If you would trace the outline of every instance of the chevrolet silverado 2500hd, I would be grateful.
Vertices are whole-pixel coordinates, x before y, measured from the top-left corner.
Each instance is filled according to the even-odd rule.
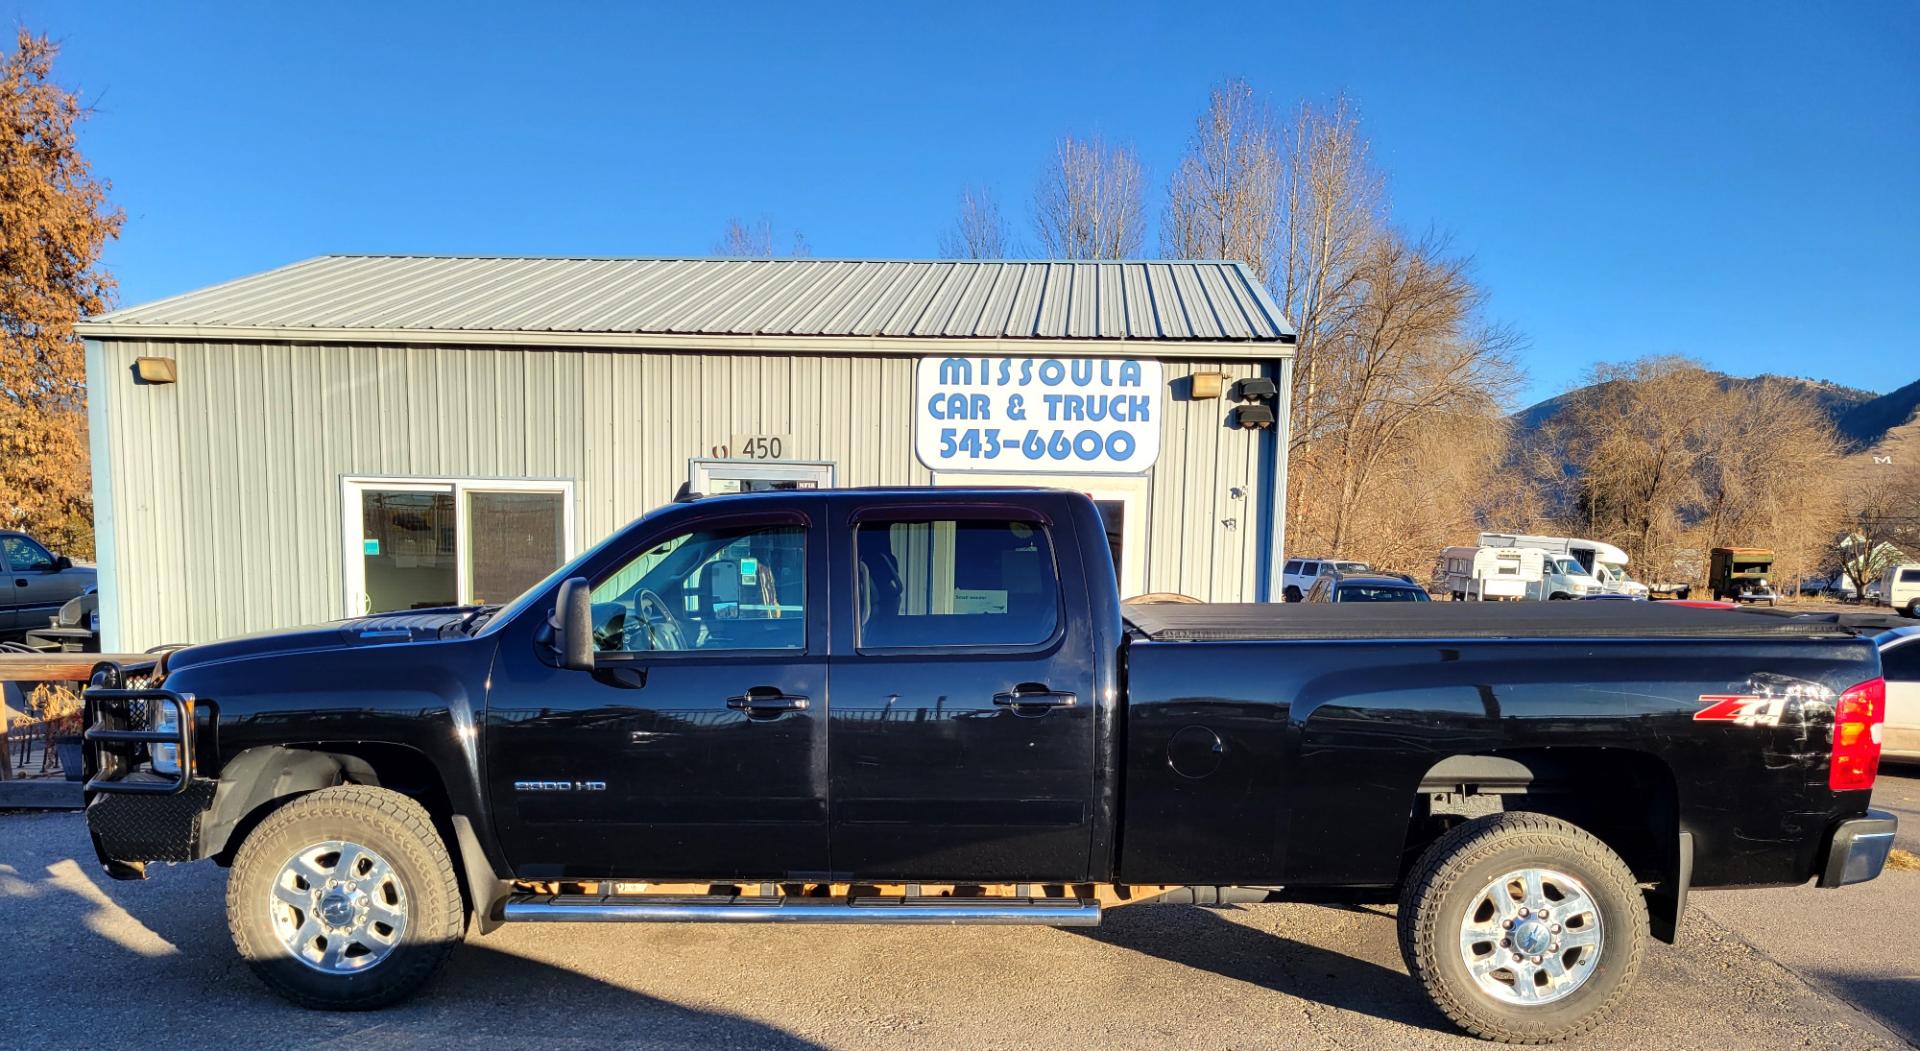
[[[229,867],[227,914],[237,949],[268,985],[308,1007],[367,1008],[395,1001],[426,981],[467,928],[526,920],[1096,924],[1104,910],[1145,902],[1397,901],[1404,960],[1440,1010],[1473,1034],[1522,1042],[1558,1039],[1589,1029],[1626,996],[1650,934],[1670,941],[1692,889],[1862,881],[1877,876],[1892,842],[1893,818],[1868,809],[1885,701],[1874,644],[1839,626],[1643,604],[1121,605],[1099,511],[1083,495],[1045,490],[894,489],[764,493],[681,501],[639,519],[504,607],[409,611],[180,649],[146,674],[105,664],[88,693],[88,820],[97,853],[112,876],[140,879],[148,862],[211,858]]]

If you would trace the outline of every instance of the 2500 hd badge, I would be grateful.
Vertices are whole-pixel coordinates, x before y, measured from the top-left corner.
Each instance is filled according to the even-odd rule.
[[[1594,1028],[1629,995],[1648,937],[1672,940],[1694,890],[1808,882],[1835,888],[1878,876],[1891,845],[1895,819],[1869,809],[1887,700],[1874,644],[1835,624],[1635,603],[1310,605],[1121,605],[1103,521],[1085,495],[1047,490],[854,490],[737,494],[674,504],[632,523],[506,606],[417,611],[195,646],[168,654],[145,689],[124,689],[108,666],[87,695],[88,821],[100,859],[115,878],[142,878],[147,862],[210,859],[230,867],[229,920],[236,948],[268,986],[310,1008],[379,1008],[418,990],[473,925],[564,921],[1097,924],[1106,910],[1148,903],[1397,902],[1405,962],[1437,1010],[1471,1034],[1526,1043],[1562,1039]]]

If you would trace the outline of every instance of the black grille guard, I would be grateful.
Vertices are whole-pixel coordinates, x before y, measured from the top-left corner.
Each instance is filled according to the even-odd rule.
[[[86,778],[85,793],[178,794],[186,789],[193,776],[194,697],[163,689],[124,689],[92,688],[84,693],[84,766]],[[173,776],[147,772],[133,779],[143,747],[176,744],[180,772]],[[151,714],[158,702],[177,705],[179,727],[174,731],[153,730]],[[145,709],[136,721],[135,704]]]

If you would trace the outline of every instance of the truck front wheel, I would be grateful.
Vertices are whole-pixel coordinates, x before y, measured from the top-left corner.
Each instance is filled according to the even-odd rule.
[[[464,933],[466,917],[450,857],[425,808],[408,797],[377,788],[346,784],[312,793],[273,812],[246,839],[235,856],[227,887],[226,910],[235,947],[264,983],[293,1002],[312,1009],[357,1010],[383,1007],[410,994],[431,976]]]
[[[1626,997],[1641,961],[1649,929],[1645,903],[1628,866],[1601,841],[1567,822],[1535,813],[1509,812],[1467,822],[1446,833],[1421,856],[1402,894],[1399,913],[1400,944],[1406,963],[1435,1005],[1462,1029],[1482,1038],[1518,1043],[1552,1043],[1574,1037],[1596,1026]]]

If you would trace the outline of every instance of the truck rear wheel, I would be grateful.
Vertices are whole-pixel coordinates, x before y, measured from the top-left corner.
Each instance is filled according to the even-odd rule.
[[[295,1003],[312,1008],[356,1011],[381,1007],[407,996],[431,976],[464,933],[466,916],[450,857],[426,810],[411,798],[377,788],[346,784],[312,793],[273,812],[246,839],[236,854],[225,895],[228,920],[235,947],[265,984]]]
[[[1625,998],[1640,965],[1648,933],[1646,906],[1630,869],[1608,846],[1574,825],[1542,814],[1510,812],[1468,821],[1445,834],[1422,855],[1404,889],[1399,910],[1400,947],[1408,967],[1435,1005],[1463,1030],[1483,1038],[1516,1043],[1551,1043],[1574,1037],[1598,1025]]]

